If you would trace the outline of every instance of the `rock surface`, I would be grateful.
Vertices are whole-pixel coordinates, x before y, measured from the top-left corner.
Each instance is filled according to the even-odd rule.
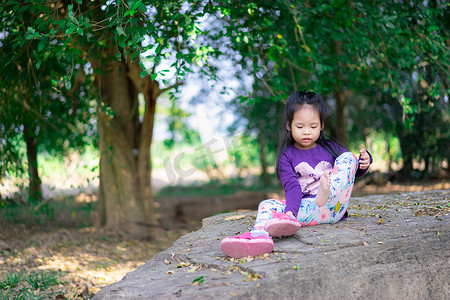
[[[304,227],[291,237],[275,238],[275,251],[263,257],[236,259],[227,258],[220,250],[220,242],[222,238],[245,232],[252,227],[256,211],[248,211],[224,214],[204,219],[202,229],[184,236],[177,240],[172,247],[158,254],[136,270],[127,274],[121,281],[108,286],[95,295],[94,299],[450,299],[450,190],[443,190],[391,195],[378,195],[360,198],[352,198],[349,210],[350,218],[335,224]]]

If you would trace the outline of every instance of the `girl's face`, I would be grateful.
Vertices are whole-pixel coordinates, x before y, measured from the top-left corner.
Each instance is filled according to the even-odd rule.
[[[311,105],[305,104],[298,110],[294,114],[292,122],[289,127],[287,123],[287,129],[290,130],[295,141],[295,146],[299,149],[303,150],[307,150],[316,147],[316,142],[320,135],[320,133],[323,129],[323,124],[321,124],[319,112]]]

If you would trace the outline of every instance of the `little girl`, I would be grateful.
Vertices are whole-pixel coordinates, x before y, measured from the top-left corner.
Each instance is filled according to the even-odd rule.
[[[234,237],[228,237],[222,240],[221,249],[226,255],[236,258],[259,255],[272,252],[274,247],[272,236],[288,236],[294,234],[302,226],[314,225],[326,223],[335,223],[347,217],[347,208],[355,177],[364,176],[372,162],[372,156],[365,150],[361,148],[359,159],[336,142],[326,139],[323,133],[326,108],[321,96],[313,92],[296,92],[287,98],[285,112],[285,136],[284,141],[278,152],[276,164],[276,172],[284,188],[286,200],[271,199],[262,201],[259,206],[255,224],[251,231]]]

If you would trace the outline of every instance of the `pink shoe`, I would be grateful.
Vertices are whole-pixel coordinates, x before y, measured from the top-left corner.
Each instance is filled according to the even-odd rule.
[[[281,236],[289,236],[295,233],[300,229],[301,225],[299,221],[295,219],[293,219],[289,216],[284,213],[278,213],[274,215],[272,219],[267,222],[264,229],[268,232],[270,236],[274,237]]]
[[[272,252],[274,248],[274,244],[272,238],[264,236],[254,237],[251,236],[251,232],[246,232],[244,234],[232,237],[227,237],[221,241],[221,249],[227,256],[235,258],[240,258],[250,256],[258,256],[263,254]]]

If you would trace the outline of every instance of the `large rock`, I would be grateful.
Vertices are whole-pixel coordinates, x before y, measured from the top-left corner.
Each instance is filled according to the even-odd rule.
[[[205,219],[202,229],[184,236],[177,240],[172,247],[156,255],[144,265],[124,277],[121,281],[108,286],[95,295],[94,299],[330,299],[450,299],[450,190],[390,195],[380,195],[351,199],[350,218],[335,224],[313,226],[302,228],[293,236],[275,239],[275,251],[266,257],[250,258],[240,260],[227,258],[220,250],[220,242],[222,238],[245,232],[252,227],[256,213],[252,211],[224,214]]]

